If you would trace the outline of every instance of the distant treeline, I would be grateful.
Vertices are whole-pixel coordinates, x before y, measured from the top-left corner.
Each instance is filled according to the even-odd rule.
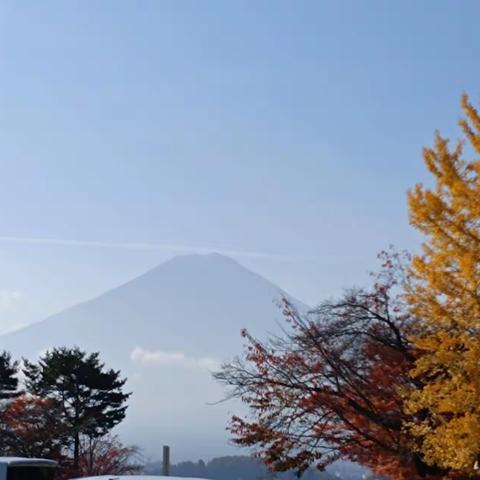
[[[171,475],[181,477],[198,477],[216,480],[296,480],[297,478],[294,471],[275,474],[271,472],[256,458],[249,456],[226,456],[215,458],[207,463],[202,460],[196,462],[188,461],[179,463],[171,466]],[[364,472],[356,468],[339,468],[339,472],[333,467],[331,472],[322,472],[312,469],[306,471],[301,479],[308,480],[362,480]],[[154,475],[159,475],[162,471],[162,462],[149,463],[145,468],[145,474]]]
[[[271,479],[292,480],[297,478],[294,472],[272,474],[258,459],[248,456],[227,456],[215,458],[206,463],[202,459],[197,462],[188,461],[179,463],[171,466],[171,475],[183,477],[200,477],[215,480],[256,480]],[[305,473],[303,477],[306,480],[333,480],[335,477],[325,472],[320,472],[312,470]],[[147,474],[161,474],[162,470],[162,462],[158,462],[147,465],[145,472]]]

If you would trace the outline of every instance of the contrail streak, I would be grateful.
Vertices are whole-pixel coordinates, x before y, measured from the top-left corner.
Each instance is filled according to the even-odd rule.
[[[263,252],[238,250],[220,249],[209,247],[162,243],[134,242],[109,242],[93,240],[80,240],[45,238],[5,236],[0,236],[0,243],[24,244],[61,246],[72,247],[97,248],[137,250],[159,250],[183,253],[211,253],[215,252],[221,254],[239,257],[260,258],[283,261],[314,261],[319,259],[315,257],[288,255]]]

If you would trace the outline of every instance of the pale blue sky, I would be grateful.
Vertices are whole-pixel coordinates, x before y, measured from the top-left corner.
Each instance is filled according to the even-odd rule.
[[[390,243],[414,249],[418,239],[408,226],[404,193],[414,182],[426,179],[420,155],[422,146],[430,144],[435,128],[454,135],[460,94],[465,90],[480,101],[480,43],[478,32],[480,5],[477,1],[168,1],[0,1],[0,237],[77,241],[79,245],[0,242],[0,331],[41,317],[123,282],[175,254],[173,250],[80,245],[84,242],[170,244],[222,251],[261,252],[273,257],[238,256],[239,260],[311,305],[349,285],[364,282],[367,271],[375,266],[375,253]]]

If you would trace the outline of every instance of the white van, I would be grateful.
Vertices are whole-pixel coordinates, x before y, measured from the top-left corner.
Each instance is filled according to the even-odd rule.
[[[0,457],[0,480],[53,480],[57,464],[58,463],[52,460],[31,458],[13,457]]]

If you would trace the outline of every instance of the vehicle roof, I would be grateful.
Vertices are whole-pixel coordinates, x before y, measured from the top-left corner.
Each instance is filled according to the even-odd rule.
[[[81,480],[130,480],[158,480],[162,479],[167,480],[206,480],[199,477],[180,477],[170,476],[148,475],[102,475],[104,476],[82,477]]]
[[[18,457],[0,457],[0,464],[5,464],[13,466],[49,466],[53,467],[57,465],[57,462],[47,459],[34,458]]]

